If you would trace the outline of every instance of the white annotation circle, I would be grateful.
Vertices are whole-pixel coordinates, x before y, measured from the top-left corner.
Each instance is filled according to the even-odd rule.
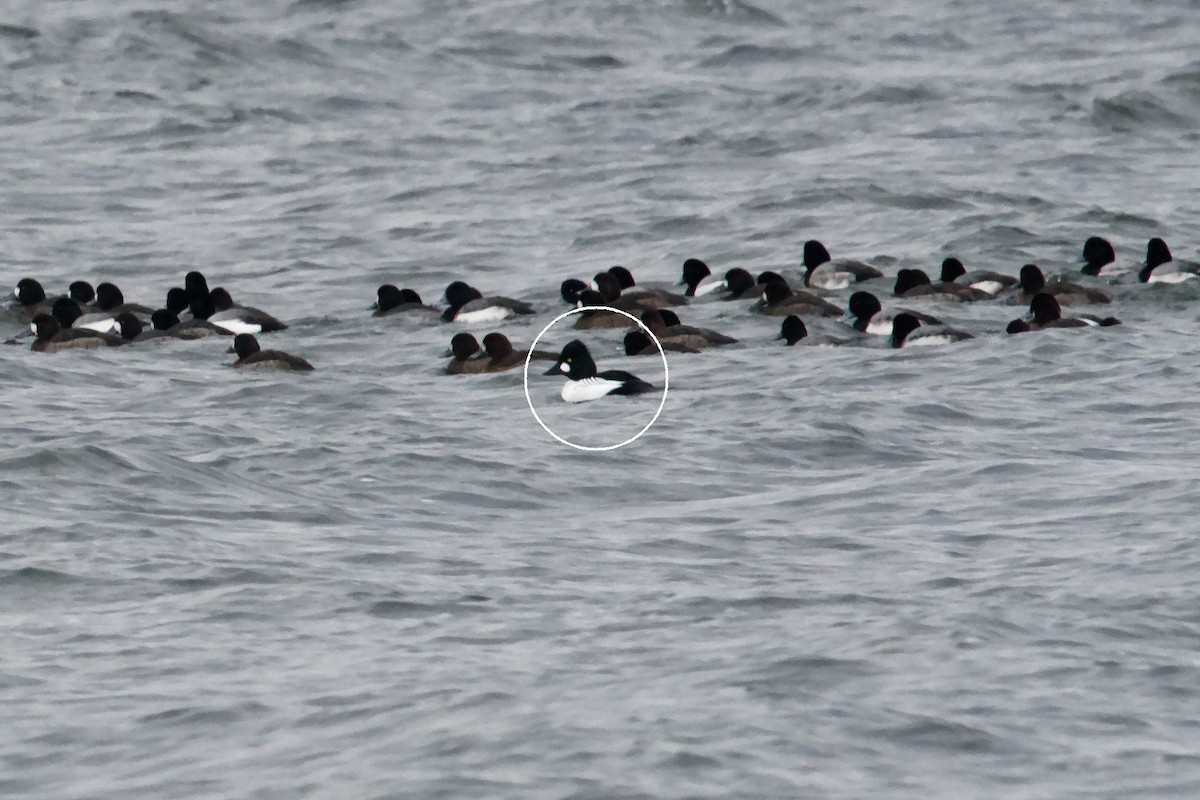
[[[664,407],[669,389],[669,371],[664,349],[660,341],[641,320],[631,313],[608,306],[582,306],[567,311],[559,315],[546,325],[533,341],[527,354],[523,374],[524,393],[530,410],[536,420],[549,435],[561,443],[582,451],[591,452],[601,452],[614,450],[632,443],[648,431],[655,423],[661,414]],[[650,421],[639,431],[631,437],[616,444],[604,446],[588,446],[573,442],[559,435],[548,426],[537,413],[529,393],[528,373],[532,355],[540,340],[555,324],[569,316],[588,311],[600,311],[602,310],[621,314],[636,323],[651,339],[659,351],[664,370],[664,383],[662,395],[659,405]]]

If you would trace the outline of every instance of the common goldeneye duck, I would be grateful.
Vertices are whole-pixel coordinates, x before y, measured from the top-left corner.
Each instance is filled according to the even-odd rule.
[[[139,318],[130,312],[122,312],[114,318],[113,333],[123,339],[127,344],[151,341],[163,342],[176,337],[166,331],[154,329],[155,328],[146,329]]]
[[[78,303],[68,297],[60,297],[52,304],[51,313],[63,329],[85,329],[103,333],[112,331],[115,321],[115,315],[105,312],[83,314]]]
[[[634,326],[637,324],[623,313],[601,309],[585,311],[577,315],[574,328],[582,330],[595,329],[608,329]],[[610,305],[601,294],[593,290],[586,290],[579,295],[578,307],[601,307]]]
[[[151,316],[152,327],[156,330],[165,332],[179,339],[192,340],[217,335],[232,335],[231,332],[206,320],[191,318],[181,321],[176,314],[165,308],[155,311]]]
[[[1084,265],[1081,270],[1083,274],[1091,276],[1098,276],[1103,267],[1115,261],[1115,250],[1109,241],[1100,237],[1090,237],[1083,243],[1082,258]]]
[[[803,262],[805,269],[804,286],[833,290],[844,289],[857,282],[882,277],[882,273],[876,268],[861,262],[841,260],[834,262],[824,244],[816,240],[808,240],[803,247]]]
[[[1195,278],[1200,271],[1200,265],[1188,262],[1174,260],[1167,244],[1163,239],[1156,237],[1148,240],[1146,259],[1138,274],[1138,281],[1145,283],[1177,283]],[[1168,264],[1172,266],[1162,270],[1157,269]]]
[[[134,303],[126,303],[122,291],[114,284],[107,281],[98,285],[95,289],[96,295],[95,310],[115,315],[124,312],[132,313],[148,317],[153,310],[146,306]]]
[[[637,285],[631,272],[625,266],[615,265],[606,271],[617,279],[622,295],[627,296],[637,297],[643,293],[648,294],[657,299],[659,307],[685,305],[689,302],[687,297],[662,289],[645,287]]]
[[[989,270],[973,270],[968,272],[960,259],[953,257],[948,257],[942,261],[940,276],[940,280],[945,283],[955,283],[964,285],[993,296],[1008,288],[1015,286],[1018,282],[1016,277]]]
[[[688,287],[684,293],[687,297],[700,297],[725,287],[724,281],[713,275],[708,265],[702,260],[695,258],[688,258],[682,265],[682,275],[679,285]]]
[[[793,292],[785,281],[771,281],[762,286],[761,300],[755,305],[765,314],[783,316],[795,314],[806,316],[841,316],[842,309],[823,299],[802,291]]]
[[[237,353],[238,359],[231,365],[238,368],[265,370],[310,371],[315,368],[305,359],[286,353],[274,350],[261,350],[258,342],[254,335],[247,333],[236,334],[230,352]]]
[[[1082,314],[1068,318],[1062,318],[1060,303],[1056,297],[1046,292],[1042,292],[1034,296],[1031,302],[1029,311],[1032,321],[1028,326],[1029,330],[1037,330],[1049,328],[1094,327],[1098,326],[1105,327],[1122,324],[1114,317],[1102,318],[1096,315]]]
[[[920,346],[943,345],[975,338],[971,333],[943,326],[926,327],[917,317],[910,313],[902,312],[895,315],[890,341],[891,347],[896,348]]]
[[[777,338],[785,341],[786,345],[793,346],[802,341],[807,345],[820,346],[835,346],[845,344],[845,340],[828,336],[810,337],[807,327],[801,318],[791,314],[782,321],[780,334]]]
[[[1023,305],[1030,303],[1037,294],[1044,292],[1054,295],[1060,304],[1065,305],[1110,303],[1112,297],[1100,290],[1065,281],[1046,282],[1044,275],[1039,267],[1033,264],[1026,264],[1021,269],[1017,292],[1010,298],[1009,302]]]
[[[483,340],[483,348],[487,357],[486,372],[501,372],[524,366],[526,362],[526,352],[515,350],[509,339],[503,333],[493,332],[486,335]],[[558,356],[548,351],[534,350],[530,356],[530,361],[539,360],[556,361]]]
[[[989,299],[991,295],[968,286],[944,281],[933,283],[927,273],[919,269],[902,269],[898,272],[893,292],[896,296],[907,297],[923,297],[928,299],[961,302],[968,302],[984,299]]]
[[[545,375],[565,374],[568,379],[561,392],[562,399],[568,402],[581,402],[595,400],[608,395],[633,395],[656,391],[656,387],[627,372],[620,370],[610,370],[598,372],[597,367],[585,344],[579,340],[573,340],[564,347],[555,364],[546,371]]]
[[[446,372],[450,374],[480,374],[486,372],[489,359],[482,354],[479,343],[471,333],[457,333],[451,340],[450,348],[452,357],[446,368]]]
[[[623,342],[626,356],[659,355],[659,349],[645,332],[640,329],[626,333]],[[658,339],[664,352],[693,353],[699,353],[699,349],[688,346],[682,342]]]
[[[380,317],[409,312],[426,312],[441,313],[435,308],[424,304],[418,293],[408,288],[401,289],[391,284],[386,284],[379,287],[377,291],[377,301],[370,307],[373,312],[372,317]]]
[[[641,320],[651,332],[663,342],[672,341],[697,350],[710,346],[716,346],[737,343],[736,339],[710,329],[683,325],[678,321],[678,317],[672,312],[666,313],[662,310],[646,310],[641,316]]]
[[[842,319],[858,331],[872,335],[891,336],[893,332],[894,317],[882,313],[882,306],[877,297],[870,292],[860,291],[855,293],[849,298],[847,315]],[[926,325],[943,325],[940,320],[930,315],[907,309],[901,309],[896,313],[905,313]]]
[[[36,338],[30,348],[37,352],[55,352],[66,349],[81,349],[120,345],[124,342],[119,336],[82,329],[63,329],[51,314],[40,313],[33,318],[30,328]]]
[[[210,292],[210,300],[215,310],[213,314],[207,317],[209,321],[234,333],[262,333],[275,332],[287,329],[287,325],[270,314],[257,308],[240,305],[233,300],[228,291],[220,286]]]
[[[560,287],[560,293],[563,300],[569,304],[574,306],[579,303],[580,295],[584,292],[593,288],[581,280],[575,278],[571,278],[563,281]]]
[[[442,319],[447,322],[476,323],[499,321],[513,315],[535,313],[533,306],[526,302],[500,296],[484,297],[478,290],[462,281],[453,281],[446,290],[442,301],[449,306],[442,315]]]

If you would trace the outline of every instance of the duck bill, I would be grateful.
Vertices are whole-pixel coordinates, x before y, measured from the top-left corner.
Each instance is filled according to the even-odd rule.
[[[543,373],[545,375],[554,375],[560,373],[563,362],[557,362]]]

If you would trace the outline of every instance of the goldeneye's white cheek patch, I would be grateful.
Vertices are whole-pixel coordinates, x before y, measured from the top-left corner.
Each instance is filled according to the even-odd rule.
[[[560,371],[567,374],[570,370],[570,365],[566,362],[561,362],[560,365]]]

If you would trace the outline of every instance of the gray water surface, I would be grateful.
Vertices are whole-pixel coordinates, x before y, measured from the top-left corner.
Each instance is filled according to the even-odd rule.
[[[777,323],[741,303],[697,302],[681,316],[739,337],[739,346],[669,359],[671,388],[660,420],[635,444],[606,454],[581,453],[554,442],[529,414],[520,372],[478,378],[442,375],[453,325],[369,317],[376,286],[391,281],[435,300],[454,278],[536,303],[539,314],[497,326],[522,346],[563,310],[558,283],[622,263],[646,283],[673,283],[685,257],[796,276],[805,239],[880,265],[889,277],[904,266],[934,271],[946,255],[1014,274],[1026,261],[1073,274],[1086,236],[1110,237],[1127,271],[1159,235],[1182,257],[1200,261],[1200,5],[1193,1],[1069,4],[506,1],[15,2],[0,20],[0,257],[7,286],[28,275],[59,292],[74,278],[117,281],[129,299],[156,305],[190,268],[292,324],[263,342],[315,363],[312,375],[243,374],[215,340],[49,355],[0,346],[0,633],[0,795],[16,798],[768,798],[1193,798],[1200,794],[1200,548],[1196,541],[1200,286],[1112,286],[1121,328],[1002,336],[1016,306],[915,304],[977,334],[972,342],[920,351],[780,347]],[[654,414],[657,396],[566,407],[559,378],[530,375],[530,398],[555,429],[591,443],[615,443]],[[662,381],[661,363],[619,355],[619,330],[586,337],[600,362]],[[541,346],[559,348],[576,333],[558,326]],[[6,337],[26,324],[11,312],[0,319]]]

